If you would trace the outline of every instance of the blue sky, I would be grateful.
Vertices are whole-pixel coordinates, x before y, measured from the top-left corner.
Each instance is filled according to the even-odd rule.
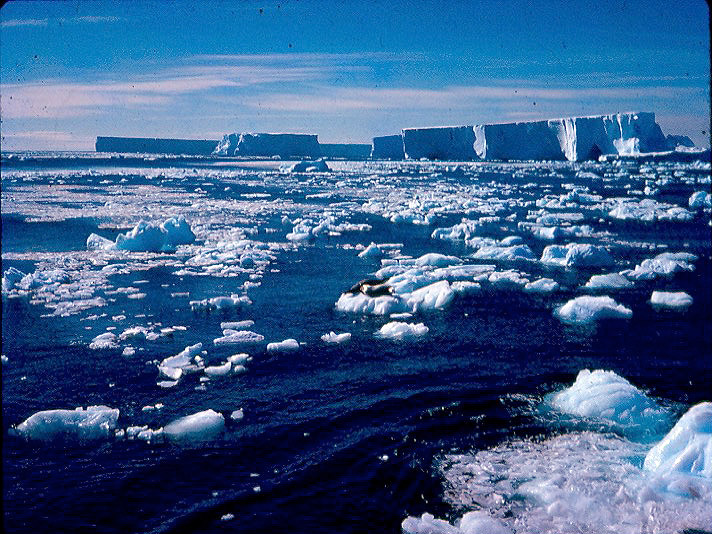
[[[701,1],[473,1],[410,2],[386,1],[317,2],[288,0],[277,2],[10,2],[0,9],[0,109],[3,150],[36,149],[92,149],[96,135],[143,136],[219,139],[224,133],[236,131],[316,132],[321,142],[370,142],[371,136],[395,133],[404,127],[476,124],[641,110],[655,112],[665,133],[686,133],[699,145],[709,146],[709,52],[708,7]]]

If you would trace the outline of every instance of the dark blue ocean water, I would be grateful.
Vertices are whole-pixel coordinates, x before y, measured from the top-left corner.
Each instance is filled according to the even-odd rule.
[[[679,415],[692,404],[709,399],[712,380],[712,272],[709,218],[700,214],[691,222],[648,223],[594,220],[596,227],[624,240],[649,242],[699,254],[695,271],[637,285],[614,296],[634,311],[632,320],[606,320],[594,326],[575,327],[562,324],[551,311],[582,292],[576,287],[601,270],[552,270],[535,264],[525,268],[531,276],[547,275],[563,284],[562,292],[545,296],[484,288],[481,293],[456,298],[449,307],[416,316],[431,329],[424,340],[397,342],[373,337],[385,318],[340,313],[333,308],[341,292],[380,268],[378,261],[360,258],[343,243],[402,243],[401,253],[414,257],[433,251],[465,257],[471,252],[463,244],[430,239],[433,227],[453,225],[464,214],[447,214],[431,225],[394,224],[377,215],[354,212],[348,221],[373,225],[370,232],[331,237],[276,254],[259,286],[248,290],[253,305],[238,309],[192,312],[187,301],[240,292],[241,279],[175,275],[175,268],[164,265],[109,277],[111,287],[137,286],[147,297],[136,301],[117,294],[114,302],[67,317],[46,317],[48,309],[25,298],[2,299],[2,352],[9,360],[2,367],[3,496],[4,528],[7,532],[399,532],[402,519],[428,511],[445,519],[457,516],[446,500],[434,462],[442,453],[478,451],[515,439],[545,437],[565,430],[532,414],[529,406],[546,393],[570,385],[581,368],[614,370]],[[67,162],[20,169],[4,162],[2,186],[2,270],[14,266],[27,274],[48,257],[82,251],[92,231],[113,239],[120,230],[100,228],[110,218],[87,215],[54,221],[34,221],[38,213],[22,214],[12,203],[48,193],[42,187],[61,179],[89,196],[119,183],[195,191],[195,183],[176,178],[158,183],[140,167],[98,177],[66,173]],[[226,428],[220,438],[206,442],[174,444],[112,439],[88,443],[24,441],[8,434],[8,429],[39,410],[103,404],[121,409],[119,427],[147,424],[155,429],[175,418],[209,408],[226,415]],[[220,334],[220,321],[255,320],[254,330],[273,342],[292,337],[305,344],[295,353],[267,353],[263,345],[246,350],[254,357],[245,374],[209,382],[205,391],[196,390],[199,375],[189,375],[170,390],[156,387],[156,366],[145,363],[175,354],[188,345],[202,342],[214,364],[241,349],[211,345]],[[218,176],[206,190],[206,199],[241,198],[243,192],[271,194],[271,198],[320,205],[357,199],[335,185],[339,178],[293,186],[251,171],[224,188]],[[90,350],[87,343],[109,326],[158,324],[188,327],[156,341],[132,341],[136,354],[122,357],[120,349]],[[647,302],[653,289],[684,290],[695,298],[686,312],[654,311]],[[476,179],[458,170],[409,178],[420,185],[430,179],[455,183],[509,181],[505,164],[493,177],[484,172]],[[286,228],[274,213],[254,218],[254,241],[285,243]],[[561,169],[564,178],[537,177],[547,186],[522,194],[565,193],[560,184],[576,182],[573,169]],[[638,264],[652,252],[613,246],[618,270]],[[684,205],[695,186],[683,185],[664,191],[657,199]],[[322,343],[319,336],[330,331],[353,333],[350,344],[332,346]],[[328,183],[337,196],[307,201],[306,194],[326,189]],[[547,243],[524,236],[538,257]],[[244,409],[245,419],[236,422],[227,417],[236,408]],[[606,196],[626,194],[618,182],[605,192]],[[164,409],[144,413],[141,407],[161,402]],[[395,176],[394,187],[408,188],[408,178]],[[524,215],[529,207],[515,206],[511,212]],[[25,172],[33,181],[11,180]],[[535,171],[522,183],[536,181]]]

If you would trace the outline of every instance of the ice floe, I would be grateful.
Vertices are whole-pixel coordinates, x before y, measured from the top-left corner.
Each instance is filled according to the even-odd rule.
[[[559,289],[559,284],[555,280],[548,278],[541,278],[534,281],[526,283],[523,289],[525,292],[532,293],[546,294],[554,292]]]
[[[554,313],[562,322],[572,324],[584,324],[594,322],[601,319],[622,318],[626,319],[632,317],[633,313],[632,310],[618,303],[610,297],[606,296],[580,296],[568,301],[562,306],[556,309]]]
[[[693,303],[693,299],[690,295],[683,291],[677,292],[657,291],[653,291],[650,300],[651,305],[656,308],[681,309],[686,309]]]
[[[607,267],[613,265],[614,261],[606,248],[598,245],[573,243],[564,246],[558,245],[549,245],[543,251],[541,259],[542,263],[558,265],[566,267]]]
[[[73,410],[62,409],[41,411],[34,414],[10,431],[27,439],[48,441],[60,439],[85,441],[109,437],[116,426],[120,413],[119,409],[112,408],[105,406],[89,406],[85,409],[80,407]]]
[[[422,323],[408,323],[396,321],[392,321],[382,326],[378,331],[376,335],[379,337],[387,339],[397,339],[395,340],[416,338],[425,335],[430,329]]]
[[[167,219],[162,224],[148,223],[142,219],[130,232],[119,234],[114,242],[92,233],[87,240],[87,249],[92,250],[114,250],[158,252],[172,252],[180,245],[189,244],[195,241],[195,236],[185,218],[181,217]]]
[[[294,339],[290,338],[279,342],[268,343],[266,350],[269,352],[289,352],[298,350],[300,346],[298,342]]]
[[[583,287],[588,290],[596,291],[599,290],[609,290],[628,289],[633,287],[633,283],[619,273],[609,273],[611,274],[593,275]]]
[[[205,440],[215,438],[223,431],[225,424],[224,416],[211,409],[209,409],[177,419],[166,425],[163,429],[164,435],[170,440],[178,441],[187,440]]]
[[[623,270],[620,274],[633,281],[640,280],[652,280],[661,277],[671,277],[678,272],[689,272],[694,271],[695,267],[693,262],[697,260],[697,256],[691,253],[681,252],[676,253],[664,252],[650,259],[645,259],[633,269]]]
[[[326,343],[337,344],[341,344],[350,341],[351,337],[351,333],[345,332],[346,333],[337,334],[332,331],[329,333],[321,336],[321,340]]]

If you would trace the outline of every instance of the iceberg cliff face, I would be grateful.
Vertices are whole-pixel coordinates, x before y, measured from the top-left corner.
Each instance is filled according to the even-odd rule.
[[[226,134],[215,149],[214,154],[225,156],[267,157],[278,156],[284,158],[318,158],[321,154],[317,135],[305,134],[261,133]]]
[[[403,142],[405,157],[409,159],[418,159],[425,158],[433,160],[470,160],[478,158],[474,150],[475,136],[473,126],[458,126],[454,127],[420,128],[403,129]]]
[[[374,137],[371,154],[371,159],[385,159],[400,160],[404,159],[403,138],[400,134],[386,136]]]

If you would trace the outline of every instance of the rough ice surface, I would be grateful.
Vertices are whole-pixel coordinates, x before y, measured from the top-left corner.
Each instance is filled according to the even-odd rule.
[[[321,340],[326,343],[337,344],[341,344],[350,341],[351,337],[351,333],[346,332],[346,333],[337,334],[332,331],[329,333],[321,336]]]
[[[584,324],[594,322],[601,319],[620,318],[626,319],[632,317],[633,313],[632,310],[618,303],[610,297],[606,296],[580,296],[569,301],[555,310],[555,315],[563,322],[571,324]]]
[[[602,246],[589,244],[571,243],[565,246],[557,245],[549,245],[543,251],[541,259],[542,263],[560,265],[566,267],[607,267],[613,265],[614,262],[607,249]]]
[[[691,210],[707,209],[708,211],[712,206],[712,193],[705,191],[699,191],[693,193],[690,197],[688,203]]]
[[[611,274],[593,275],[584,286],[585,289],[592,290],[608,290],[627,289],[633,287],[633,283],[619,273],[609,273]]]
[[[81,441],[108,438],[116,426],[120,413],[119,409],[110,408],[106,406],[89,406],[85,409],[80,407],[73,410],[62,409],[41,411],[34,414],[15,428],[13,432],[27,439],[48,441],[60,439],[77,440]]]
[[[540,441],[512,441],[473,454],[447,455],[438,466],[444,478],[445,499],[456,509],[482,508],[517,534],[569,534],[573,532],[616,534],[638,534],[642,532],[679,533],[691,528],[707,531],[712,523],[712,486],[700,477],[696,477],[700,483],[687,482],[698,495],[686,497],[660,488],[661,482],[639,466],[648,447],[608,434],[585,432],[560,435]],[[422,530],[417,532],[458,532],[458,530]]]
[[[579,372],[573,385],[561,391],[551,394],[547,398],[547,404],[559,411],[581,417],[603,420],[612,423],[626,435],[636,437],[653,437],[669,423],[669,414],[654,401],[624,378],[611,371],[599,370],[590,371],[585,369]]]
[[[504,261],[516,261],[523,260],[532,261],[537,259],[529,246],[520,244],[511,246],[485,246],[478,249],[472,256],[474,259]]]
[[[661,474],[679,474],[700,476],[712,481],[712,402],[703,402],[692,407],[681,417],[667,435],[649,451],[645,458],[644,469]]]
[[[422,323],[408,323],[396,321],[392,321],[382,326],[377,333],[377,337],[388,339],[395,339],[397,340],[415,338],[425,335],[430,329]]]
[[[89,348],[94,349],[109,349],[118,347],[117,340],[117,336],[111,332],[107,332],[97,336],[93,339],[89,345]]]
[[[251,300],[245,295],[232,294],[231,296],[224,296],[214,297],[202,300],[190,301],[190,306],[193,311],[233,308],[237,308],[249,305],[251,304]]]
[[[513,534],[513,531],[501,521],[493,517],[488,512],[479,510],[466,513],[454,526],[444,520],[435,518],[433,515],[426,512],[419,518],[413,517],[409,517],[404,520],[401,525],[403,533],[408,534]]]
[[[176,441],[187,440],[202,440],[211,439],[217,436],[223,431],[225,423],[223,415],[212,410],[208,409],[194,414],[179,418],[166,425],[163,430],[164,434],[168,439]]]
[[[328,172],[330,170],[325,160],[321,158],[313,161],[309,160],[300,161],[294,164],[289,168],[289,172],[296,173],[324,172]]]
[[[299,343],[294,339],[290,338],[279,342],[268,343],[266,350],[269,352],[288,352],[295,351],[299,349]]]
[[[265,340],[263,335],[247,330],[237,330],[225,329],[223,332],[223,336],[213,340],[214,345],[235,344],[250,344],[259,343]]]
[[[692,305],[693,299],[690,295],[683,291],[677,292],[657,291],[653,291],[650,299],[650,303],[657,308],[684,309]]]
[[[632,270],[626,270],[621,272],[621,274],[631,280],[652,280],[661,277],[669,278],[679,272],[689,272],[694,271],[695,267],[692,262],[697,261],[697,256],[693,254],[684,252],[676,253],[665,252],[658,255],[653,258],[644,260]]]

